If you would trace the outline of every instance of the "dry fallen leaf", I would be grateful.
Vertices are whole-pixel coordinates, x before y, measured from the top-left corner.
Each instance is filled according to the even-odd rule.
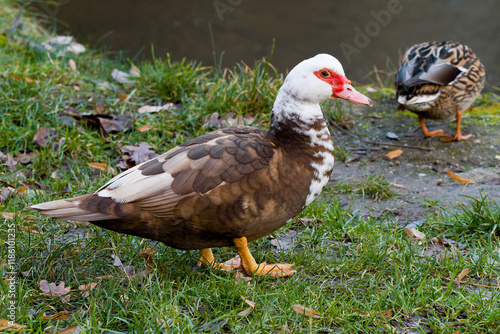
[[[417,230],[418,229],[412,228],[404,227],[404,230],[408,236],[410,240],[414,240],[421,241],[425,240],[425,234]]]
[[[72,114],[73,117],[77,119],[85,122],[89,125],[98,129],[100,133],[103,137],[106,137],[108,133],[113,132],[125,131],[129,130],[132,126],[132,118],[130,112],[126,112],[118,115],[110,114],[91,114],[85,113],[80,115],[76,114]]]
[[[36,133],[34,137],[34,141],[42,147],[46,147],[48,145],[52,144],[57,137],[58,133],[55,129],[51,128],[47,129],[48,128],[40,128]]]
[[[76,334],[83,333],[83,331],[80,326],[72,326],[67,328],[66,328],[62,330],[56,332],[53,334]]]
[[[138,128],[137,127],[137,131],[143,133],[141,132],[145,132],[148,131],[152,129],[152,126],[150,124],[146,124],[142,126]]]
[[[454,281],[459,285],[464,277],[465,277],[469,270],[467,267],[466,269],[465,269],[458,275],[456,280]]]
[[[8,185],[8,187],[0,189],[0,203],[2,203],[4,202],[11,197],[16,193],[16,191],[13,187],[9,187]]]
[[[82,285],[77,288],[81,291],[82,291],[82,295],[87,298],[89,297],[90,291],[96,287],[98,283],[92,282],[91,283]]]
[[[0,319],[0,331],[2,331],[8,329],[16,330],[20,330],[24,329],[24,326],[5,319]]]
[[[362,315],[371,315],[382,316],[386,318],[390,318],[393,316],[394,312],[392,309],[384,311],[366,312],[354,309],[352,310]]]
[[[251,282],[252,278],[252,277],[245,276],[241,271],[237,271],[235,277],[235,283],[237,283],[241,280],[243,279],[245,283],[245,284],[249,284]]]
[[[214,112],[211,116],[208,117],[203,127],[212,127],[217,128],[230,126],[237,125],[250,125],[254,122],[254,118],[253,114],[250,114],[246,117],[239,115],[235,115],[231,112],[221,117],[220,118],[218,112]]]
[[[14,213],[6,212],[0,212],[0,215],[6,219],[13,219],[14,217]]]
[[[167,103],[161,106],[155,106],[145,105],[139,108],[137,111],[142,114],[143,113],[154,113],[165,110],[169,110],[176,109],[177,107],[175,104],[170,102],[171,103]]]
[[[451,178],[457,182],[458,182],[464,185],[473,184],[477,183],[473,180],[462,177],[457,175],[452,172],[447,172],[447,173]]]
[[[403,150],[399,149],[395,149],[397,150],[393,150],[387,153],[386,156],[389,159],[393,159],[400,156],[403,152]]]
[[[255,302],[251,301],[245,297],[241,295],[240,296],[250,307],[238,313],[239,316],[246,316],[252,312],[255,307]]]
[[[124,72],[117,69],[113,69],[111,75],[114,80],[120,83],[125,84],[130,84],[135,83],[135,80],[131,79],[132,75],[129,73]]]
[[[149,248],[144,250],[139,253],[139,255],[147,261],[148,272],[152,272],[154,268],[154,265],[153,254],[157,252],[157,248],[156,248],[152,247],[154,248]]]
[[[126,145],[121,147],[120,150],[127,156],[123,156],[124,161],[120,162],[117,167],[124,169],[130,168],[157,156],[157,154],[152,150],[150,145],[146,142],[142,142],[137,145]]]
[[[46,321],[57,320],[62,320],[69,319],[67,318],[73,314],[70,312],[64,311],[62,311],[60,312],[50,316],[42,316],[42,319]]]
[[[65,282],[60,282],[58,286],[54,283],[50,283],[50,284],[45,280],[43,280],[39,282],[40,289],[43,293],[40,294],[44,295],[58,297],[60,297],[62,301],[66,303],[70,301],[71,297],[70,291],[72,287],[69,287],[65,288]]]
[[[105,163],[93,162],[88,163],[88,165],[89,167],[97,169],[101,171],[107,172],[109,174],[115,174],[114,169],[110,166],[109,166]]]
[[[292,304],[292,309],[296,312],[303,315],[314,318],[321,318],[323,317],[322,314],[315,310],[311,308],[306,307],[298,304],[294,304],[293,306]]]
[[[69,59],[68,64],[69,67],[72,71],[77,72],[76,63],[73,59]]]

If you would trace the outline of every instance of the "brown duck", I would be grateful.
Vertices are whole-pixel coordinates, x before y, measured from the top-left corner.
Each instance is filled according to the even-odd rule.
[[[288,75],[276,98],[272,111],[271,124],[268,131],[246,126],[231,127],[212,132],[190,140],[155,158],[122,173],[112,179],[94,193],[30,206],[44,215],[64,220],[87,221],[107,229],[159,241],[179,249],[200,249],[200,263],[228,270],[229,265],[215,263],[210,247],[236,246],[242,267],[249,274],[288,276],[295,272],[290,264],[257,264],[247,246],[247,242],[258,239],[273,232],[299,213],[318,196],[329,178],[334,163],[333,144],[319,104],[327,99],[340,98],[371,106],[371,100],[354,90],[337,59],[327,54],[320,54],[298,64]]]
[[[457,127],[455,135],[440,140],[443,141],[456,141],[468,139],[471,135],[461,135],[461,122],[462,114],[474,101],[484,87],[485,75],[484,67],[478,58],[469,47],[463,44],[452,42],[425,42],[411,47],[403,56],[396,79],[397,95],[398,103],[418,115],[423,135],[430,137],[448,135],[441,129],[430,132],[426,127],[424,119],[446,119],[456,114]]]

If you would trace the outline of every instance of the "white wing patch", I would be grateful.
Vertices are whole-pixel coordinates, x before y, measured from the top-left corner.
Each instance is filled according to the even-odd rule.
[[[433,102],[439,97],[440,93],[439,91],[438,93],[431,95],[419,95],[415,96],[408,100],[406,95],[399,95],[398,100],[399,103],[405,105],[414,105],[424,103],[428,104],[429,103]]]
[[[94,193],[101,197],[111,197],[115,202],[124,203],[135,201],[150,196],[159,192],[166,191],[170,189],[173,178],[170,174],[166,172],[154,175],[143,175],[141,170],[137,169],[143,164],[140,164],[118,175],[112,179],[101,188]],[[187,159],[185,151],[177,155],[184,155],[184,158]]]

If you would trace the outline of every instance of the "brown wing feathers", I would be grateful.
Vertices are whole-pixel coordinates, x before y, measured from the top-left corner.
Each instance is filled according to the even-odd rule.
[[[250,177],[236,186],[226,186],[240,180],[245,176],[269,166],[275,144],[263,138],[264,131],[250,128],[235,127],[213,132],[186,142],[180,146],[139,166],[136,170],[113,179],[95,193],[68,200],[63,200],[39,204],[31,207],[46,215],[61,219],[93,221],[115,219],[122,217],[148,218],[148,213],[158,217],[173,219],[179,217],[207,223],[216,216],[223,217],[227,224],[233,217],[242,218],[246,206],[245,199],[241,198],[244,192],[252,193],[262,186],[262,176]],[[137,185],[147,178],[153,178],[169,174],[172,176],[171,184],[154,184],[155,190],[148,187],[148,196],[141,197],[140,194],[130,194],[137,190],[137,186],[129,188],[127,179],[133,179]],[[118,203],[111,198],[114,195],[135,198],[131,203]],[[211,196],[199,196],[215,190]],[[246,135],[238,134],[244,131],[251,132]],[[222,184],[222,188],[216,189]]]

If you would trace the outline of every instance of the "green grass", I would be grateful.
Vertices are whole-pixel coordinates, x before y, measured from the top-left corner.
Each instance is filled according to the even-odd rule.
[[[498,206],[480,201],[429,217],[421,228],[427,237],[423,244],[411,242],[398,224],[385,217],[356,217],[336,197],[312,204],[297,218],[273,235],[278,238],[295,234],[291,247],[278,254],[267,237],[250,244],[251,250],[258,261],[295,263],[298,274],[286,279],[254,277],[250,283],[235,282],[235,275],[208,268],[195,268],[198,252],[178,250],[140,238],[114,233],[89,224],[53,220],[23,209],[30,204],[82,194],[94,190],[112,176],[87,166],[91,162],[106,163],[113,168],[121,158],[120,146],[146,141],[159,153],[211,129],[204,127],[206,117],[217,111],[222,115],[230,111],[246,116],[253,114],[257,126],[267,127],[272,101],[283,79],[265,59],[250,67],[240,63],[230,70],[218,71],[187,60],[178,63],[158,58],[136,65],[142,76],[136,84],[122,85],[110,79],[113,67],[127,71],[131,63],[92,51],[77,56],[49,54],[31,46],[29,41],[40,43],[48,34],[28,17],[13,34],[8,31],[17,13],[14,6],[1,4],[0,30],[7,35],[0,52],[0,152],[14,156],[35,151],[38,155],[26,164],[18,163],[16,173],[5,163],[0,166],[0,189],[9,186],[24,193],[16,194],[1,203],[1,211],[16,214],[12,219],[0,218],[0,239],[9,240],[9,228],[15,228],[16,323],[24,325],[26,333],[54,332],[70,326],[81,326],[86,333],[121,332],[144,333],[190,333],[226,322],[222,331],[236,333],[392,333],[407,331],[411,322],[418,332],[453,333],[497,333],[500,329],[500,289],[482,288],[471,283],[498,287],[500,267],[500,239],[493,223],[498,220]],[[131,112],[133,129],[101,136],[97,130],[79,121],[68,127],[61,117],[68,112],[79,114],[84,112],[118,114]],[[331,191],[352,193],[382,200],[396,195],[384,178],[373,174],[365,181],[334,185]],[[117,255],[123,263],[138,269],[148,267],[139,252],[152,246],[159,249],[153,256],[153,270],[143,278],[129,281],[113,263],[112,254]],[[9,244],[0,242],[0,319],[7,319],[10,289],[7,283]],[[56,298],[42,295],[39,286],[41,280],[58,283],[62,281],[72,289],[72,299],[67,304]],[[41,126],[58,130],[59,150],[39,146],[33,139]],[[431,237],[452,238],[465,244],[455,250],[444,248],[436,254],[428,254]],[[183,108],[152,114],[137,114],[137,108],[145,104],[160,105],[170,101],[181,104]],[[294,311],[292,304],[300,304],[320,312],[324,317],[311,319]],[[214,249],[216,259],[224,260],[236,255],[233,248]],[[78,292],[78,285],[98,283],[87,298]],[[256,303],[255,309],[247,316],[237,315],[248,307],[241,295]],[[465,268],[469,269],[465,284],[450,283]],[[64,311],[72,314],[68,319],[52,320],[44,318]],[[69,58],[76,62],[78,73],[68,69]],[[152,128],[141,133],[136,129],[146,124]]]
[[[377,175],[373,174],[360,181],[338,181],[328,185],[324,191],[336,194],[360,194],[363,198],[366,196],[371,198],[376,201],[393,198],[397,195],[397,193],[383,175]]]

